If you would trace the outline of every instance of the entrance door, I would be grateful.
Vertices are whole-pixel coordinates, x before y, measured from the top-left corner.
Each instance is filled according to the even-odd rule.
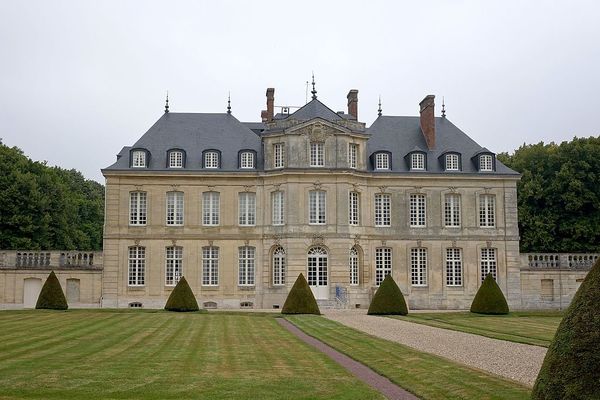
[[[26,278],[24,280],[23,303],[23,308],[35,308],[41,290],[42,284],[41,279],[37,278]]]
[[[316,299],[329,299],[328,272],[328,258],[327,251],[321,247],[312,247],[308,253],[308,283]]]

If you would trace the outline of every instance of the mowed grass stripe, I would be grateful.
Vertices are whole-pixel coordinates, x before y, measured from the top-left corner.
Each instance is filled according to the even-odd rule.
[[[424,399],[467,399],[490,400],[513,399],[528,399],[530,395],[529,389],[516,383],[465,366],[434,355],[419,352],[399,344],[371,336],[322,317],[312,316],[289,316],[288,319],[308,334],[322,341],[385,376],[395,383]]]

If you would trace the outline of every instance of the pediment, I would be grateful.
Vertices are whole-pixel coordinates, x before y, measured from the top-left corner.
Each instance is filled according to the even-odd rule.
[[[340,126],[319,118],[317,118],[312,120],[295,126],[286,130],[286,134],[292,134],[305,135],[309,137],[311,141],[324,141],[327,137],[338,134],[347,134],[351,132],[347,128]]]

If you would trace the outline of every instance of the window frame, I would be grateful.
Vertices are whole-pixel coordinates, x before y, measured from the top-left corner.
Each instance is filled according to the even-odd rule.
[[[271,224],[274,226],[281,226],[285,225],[285,198],[284,191],[279,190],[277,191],[271,192]]]
[[[416,287],[428,287],[428,254],[427,248],[423,247],[416,247],[410,249],[410,276],[411,286]]]
[[[202,286],[210,286],[214,287],[219,286],[219,263],[220,251],[219,247],[215,246],[203,246],[202,249]]]
[[[183,275],[183,246],[167,246],[165,252],[165,286],[174,287],[179,281]]]
[[[410,170],[413,171],[424,171],[427,169],[427,165],[426,154],[422,152],[413,152],[411,153],[410,154]]]
[[[446,249],[445,261],[446,283],[447,287],[463,287],[463,264],[462,249],[457,247],[450,247]]]
[[[358,249],[354,246],[350,249],[349,256],[349,286],[360,286],[360,255]]]
[[[310,146],[309,165],[311,167],[325,167],[325,149],[324,142],[318,141],[313,141],[308,145]]]
[[[145,282],[146,250],[145,246],[135,245],[137,246],[128,246],[128,287],[141,287],[145,286]]]
[[[479,194],[479,228],[496,228],[496,196],[493,194]]]
[[[479,252],[479,256],[480,266],[479,270],[480,274],[480,282],[483,282],[488,273],[492,273],[493,278],[497,281],[498,267],[498,253],[496,248],[488,247],[482,247]],[[486,271],[484,274],[484,270]]]
[[[392,248],[388,247],[377,247],[375,250],[375,286],[380,286],[383,281],[387,275],[391,274],[393,270],[393,257]]]
[[[255,286],[256,278],[256,264],[255,260],[256,256],[256,248],[253,246],[239,246],[238,249],[238,286],[245,287],[250,287]]]
[[[203,169],[221,169],[221,151],[214,149],[208,149],[203,151],[202,156],[202,165]],[[211,161],[210,167],[209,165],[209,161]]]
[[[349,191],[348,204],[348,224],[351,226],[360,226],[360,193],[355,191]]]
[[[355,143],[348,143],[348,167],[352,169],[357,169],[357,165],[359,150],[358,152],[359,146],[359,144]]]
[[[412,228],[427,228],[427,196],[422,193],[411,193],[409,197],[409,226]],[[421,202],[420,200],[424,200]]]
[[[308,209],[309,213],[309,225],[327,225],[327,192],[324,190],[309,190],[309,205]],[[313,201],[312,195],[315,196]],[[315,208],[313,209],[313,204]]]
[[[494,156],[491,154],[481,154],[478,156],[479,160],[479,172],[493,172],[494,170]],[[484,163],[484,159],[486,160]]]
[[[444,161],[445,171],[460,171],[460,155],[457,153],[446,153],[444,156]]]
[[[180,191],[170,191],[166,193],[166,211],[165,226],[184,226],[184,204],[185,200],[184,192]]]
[[[202,193],[202,226],[220,226],[220,192],[214,191],[207,191]]]
[[[150,155],[147,149],[136,148],[130,150],[130,168],[148,168]],[[143,164],[137,162],[141,159],[143,162]],[[143,156],[139,159],[138,156]]]
[[[283,286],[287,283],[285,281],[286,275],[286,264],[287,262],[285,249],[281,246],[277,246],[273,251],[272,258],[272,282],[273,286]]]
[[[391,194],[387,193],[375,193],[374,198],[374,223],[375,227],[391,227]]]
[[[256,226],[256,193],[252,192],[239,192],[238,195],[238,226]]]
[[[273,167],[274,169],[283,168],[285,167],[285,147],[284,143],[274,143],[273,146]]]
[[[456,193],[445,193],[444,196],[444,203],[443,207],[444,211],[443,223],[445,228],[461,228],[461,198],[460,194]]]
[[[256,151],[249,149],[244,149],[239,151],[238,156],[238,163],[239,169],[249,170],[250,169],[256,169],[256,165],[257,159]],[[248,160],[250,162],[248,165]]]
[[[147,213],[148,203],[147,199],[148,197],[146,191],[131,191],[129,198],[129,226],[146,226],[148,217]],[[135,213],[134,210],[134,202],[135,202]],[[136,197],[135,201],[134,201],[134,197]]]
[[[374,161],[374,169],[380,171],[387,171],[391,170],[391,154],[388,152],[376,152],[374,155],[375,160]]]
[[[185,168],[185,164],[186,158],[185,151],[181,149],[171,149],[167,151],[167,168],[172,169],[180,169]],[[178,160],[180,165],[178,165]],[[175,157],[175,160],[172,159]],[[179,155],[179,157],[176,156]],[[175,161],[175,163],[172,162]]]

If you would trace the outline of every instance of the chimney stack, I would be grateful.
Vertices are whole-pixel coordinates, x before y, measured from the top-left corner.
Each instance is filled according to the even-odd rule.
[[[270,122],[273,120],[274,112],[274,93],[275,89],[273,88],[267,88],[266,94],[267,100],[267,110],[262,110],[261,115],[262,122]]]
[[[358,120],[358,91],[359,90],[354,89],[350,90],[347,96],[348,103],[348,114],[351,115],[353,120]]]
[[[435,118],[434,109],[435,105],[434,103],[435,95],[428,95],[419,103],[420,107],[420,123],[421,129],[426,141],[429,150],[435,148]]]

